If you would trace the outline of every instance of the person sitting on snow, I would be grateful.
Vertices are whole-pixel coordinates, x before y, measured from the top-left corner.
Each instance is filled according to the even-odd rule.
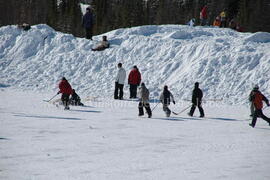
[[[73,89],[73,92],[71,97],[70,102],[71,105],[80,106],[85,106],[83,105],[85,104],[81,103],[81,99],[75,91],[75,89]]]
[[[138,106],[139,112],[139,116],[143,116],[144,114],[143,106],[145,108],[148,115],[148,118],[151,118],[152,114],[152,113],[149,102],[149,91],[146,87],[144,83],[141,83],[141,87],[139,89],[139,99],[140,101]]]
[[[168,86],[166,85],[165,84],[164,89],[160,96],[160,100],[163,105],[163,110],[166,114],[167,117],[169,117],[171,113],[171,111],[168,107],[170,104],[171,99],[173,100],[171,101],[175,104],[174,98],[172,94],[168,89]]]
[[[105,48],[109,48],[110,45],[107,39],[107,36],[102,36],[102,40],[103,39],[97,46],[98,47],[92,48],[92,51],[101,51],[107,49]]]

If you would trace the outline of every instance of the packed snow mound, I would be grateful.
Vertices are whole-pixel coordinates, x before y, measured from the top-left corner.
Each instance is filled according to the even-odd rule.
[[[116,30],[94,37],[92,41],[55,31],[47,25],[35,25],[28,31],[23,31],[14,26],[0,27],[0,84],[6,85],[0,87],[19,88],[24,90],[47,91],[58,92],[57,85],[61,77],[65,76],[69,81],[74,89],[78,90],[78,95],[112,97],[114,89],[114,82],[117,71],[117,64],[121,61],[128,74],[134,65],[138,66],[142,74],[143,82],[145,82],[151,93],[151,98],[157,98],[162,90],[163,86],[167,84],[177,99],[190,99],[194,83],[198,81],[204,93],[205,99],[222,99],[228,103],[247,103],[247,97],[254,84],[258,84],[265,95],[270,94],[270,48],[269,33],[239,33],[229,29],[198,27],[193,27],[178,25],[143,26]],[[102,35],[107,35],[111,44],[110,48],[100,52],[92,52],[91,48],[101,39]],[[125,97],[128,98],[128,86],[126,80]]]

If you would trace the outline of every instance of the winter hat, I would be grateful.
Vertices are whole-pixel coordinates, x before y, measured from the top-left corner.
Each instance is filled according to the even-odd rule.
[[[258,88],[260,87],[256,84],[253,89],[256,90],[260,89]]]
[[[118,63],[118,67],[122,67],[122,63]]]
[[[196,82],[195,84],[195,88],[196,86],[198,89],[199,85],[199,82]]]
[[[144,83],[140,83],[142,84],[140,85],[145,87],[145,84]]]
[[[164,90],[168,90],[168,86],[166,84],[164,87]]]
[[[66,78],[64,77],[62,77],[62,80],[66,80]]]

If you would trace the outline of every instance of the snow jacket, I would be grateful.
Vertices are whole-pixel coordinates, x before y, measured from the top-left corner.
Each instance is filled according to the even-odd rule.
[[[225,11],[223,11],[220,13],[221,21],[226,21],[227,16]]]
[[[267,98],[258,90],[253,90],[251,93],[250,98],[252,101],[255,107],[255,108],[259,110],[263,108],[263,102],[264,100],[269,107],[269,102]]]
[[[208,7],[204,6],[200,13],[200,19],[207,19],[207,8]]]
[[[149,103],[149,90],[144,86],[146,85],[142,85],[139,89],[139,98],[141,102],[145,103]]]
[[[59,82],[59,87],[60,91],[59,92],[63,94],[66,94],[71,95],[73,92],[71,85],[69,84],[67,80],[61,80],[60,84]]]
[[[192,94],[192,103],[197,105],[201,104],[202,99],[203,95],[203,93],[199,87],[195,87]]]
[[[174,98],[172,94],[169,90],[165,91],[165,90],[161,93],[160,98],[160,102],[161,100],[162,104],[167,105],[169,105],[172,98],[172,101],[174,101]]]
[[[122,67],[120,68],[119,68],[115,81],[116,82],[119,84],[124,84],[125,83],[126,73],[125,69]]]
[[[94,23],[93,22],[93,14],[90,12],[86,12],[84,16],[83,15],[83,20],[82,24],[84,28],[91,28],[92,27]]]
[[[133,68],[129,74],[128,80],[128,84],[137,85],[139,85],[141,81],[141,75],[138,69],[134,68]]]

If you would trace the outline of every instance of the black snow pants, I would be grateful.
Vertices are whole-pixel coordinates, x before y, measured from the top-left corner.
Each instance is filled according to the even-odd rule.
[[[200,100],[198,103],[193,103],[191,108],[190,111],[189,115],[192,116],[193,116],[194,112],[196,108],[196,105],[199,109],[200,113],[200,117],[204,117],[205,116],[204,111],[201,105],[201,104]]]
[[[144,115],[144,112],[143,107],[144,107],[147,113],[149,118],[152,116],[152,112],[150,106],[150,104],[149,103],[139,102],[138,108],[139,110],[139,116],[140,116]]]
[[[130,84],[130,98],[137,98],[137,85],[133,84]]]
[[[115,82],[115,88],[114,95],[114,99],[121,99],[122,101],[123,97],[123,89],[124,85],[122,84],[117,83],[119,82]],[[119,92],[120,90],[120,94]]]
[[[251,125],[254,127],[255,127],[258,116],[259,117],[263,119],[269,123],[270,126],[270,118],[267,117],[263,114],[262,109],[256,109],[254,115],[253,113],[253,117]]]

